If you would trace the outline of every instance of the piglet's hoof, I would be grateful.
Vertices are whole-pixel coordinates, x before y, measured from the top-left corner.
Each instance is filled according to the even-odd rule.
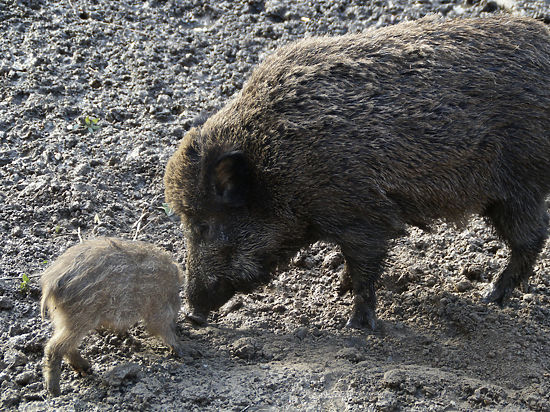
[[[171,348],[174,355],[175,356],[181,359],[182,359],[185,357],[186,353],[183,343],[179,343],[177,344],[172,346]]]
[[[203,314],[195,312],[191,312],[186,314],[186,318],[192,322],[194,324],[199,326],[203,326],[207,324],[207,316]]]

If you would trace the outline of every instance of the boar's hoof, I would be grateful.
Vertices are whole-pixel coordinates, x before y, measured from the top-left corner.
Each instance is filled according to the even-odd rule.
[[[495,303],[502,307],[504,303],[510,295],[512,291],[512,288],[503,287],[503,286],[493,283],[488,288],[481,299],[485,303]]]
[[[187,313],[186,316],[190,321],[196,325],[202,326],[206,325],[207,321],[207,316],[203,314],[194,312],[190,312],[192,313]]]
[[[374,331],[376,328],[376,316],[373,311],[370,310],[365,313],[361,314],[357,313],[353,313],[352,315],[346,324],[346,328],[355,329],[362,329],[369,328]]]

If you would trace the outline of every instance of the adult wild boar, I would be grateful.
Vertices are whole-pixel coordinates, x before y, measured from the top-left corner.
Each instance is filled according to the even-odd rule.
[[[198,128],[189,130],[167,166],[165,177],[166,199],[183,220],[188,249],[186,294],[191,310],[190,318],[200,322],[237,292],[247,292],[269,281],[277,264],[288,259],[300,248],[320,239],[339,244],[346,261],[346,271],[355,299],[348,327],[375,326],[375,283],[380,275],[390,240],[405,233],[406,224],[425,228],[438,219],[457,220],[475,213],[486,217],[512,251],[508,265],[493,281],[484,298],[488,302],[502,303],[516,286],[527,279],[547,237],[548,219],[544,198],[550,191],[550,35],[545,25],[529,18],[503,17],[446,21],[429,18],[347,36],[310,38],[279,49],[255,69],[240,94]]]

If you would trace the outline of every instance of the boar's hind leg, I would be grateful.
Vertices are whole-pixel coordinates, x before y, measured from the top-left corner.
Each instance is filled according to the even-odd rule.
[[[376,304],[375,283],[379,278],[387,252],[386,247],[382,248],[378,245],[376,248],[370,247],[364,247],[359,250],[355,248],[351,250],[342,245],[342,249],[346,262],[346,269],[347,275],[351,281],[351,288],[353,292],[354,299],[352,311],[351,315],[345,327],[358,329],[368,327],[374,330],[376,326],[376,317],[375,310]]]
[[[506,267],[493,281],[485,294],[483,299],[485,303],[495,302],[502,305],[514,288],[521,284],[526,283],[533,270],[533,266],[541,250],[548,235],[548,215],[546,211],[545,202],[541,201],[528,203],[512,200],[492,205],[487,209],[486,214],[494,225],[499,235],[508,245],[511,251],[511,256]]]

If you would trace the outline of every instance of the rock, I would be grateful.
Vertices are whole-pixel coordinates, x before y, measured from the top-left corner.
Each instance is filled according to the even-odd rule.
[[[302,340],[306,337],[308,333],[308,329],[305,327],[299,327],[294,333],[297,338],[301,340]]]
[[[19,391],[12,389],[5,389],[7,390],[2,390],[2,392],[0,396],[0,405],[6,408],[12,407],[16,405],[21,401],[21,397]]]
[[[396,389],[399,389],[403,383],[406,379],[405,372],[397,369],[393,369],[386,372],[383,377],[382,381],[385,387]]]
[[[138,364],[131,362],[119,365],[118,365],[113,368],[104,375],[103,378],[104,383],[111,386],[120,386],[124,381],[128,380],[133,379],[139,376],[141,371],[141,367]]]
[[[74,168],[73,172],[75,176],[85,176],[89,174],[91,170],[91,168],[89,164],[87,163],[81,163]]]
[[[257,347],[255,342],[252,338],[248,337],[243,337],[235,341],[231,346],[231,353],[235,356],[241,359],[250,360],[254,359],[257,354]]]
[[[378,394],[376,405],[376,409],[385,412],[391,412],[397,410],[398,402],[395,393],[389,390],[385,390]]]
[[[356,348],[343,348],[336,353],[336,357],[339,358],[345,359],[351,362],[356,363],[365,360],[365,356],[361,351]]]
[[[12,228],[11,235],[14,237],[21,237],[23,235],[23,231],[20,226],[16,226]]]
[[[230,313],[238,310],[243,307],[244,301],[243,303],[243,299],[239,297],[240,298],[235,298],[231,300],[220,309],[224,316]]]
[[[455,285],[455,289],[459,292],[462,293],[467,291],[471,289],[472,287],[472,285],[470,281],[466,279],[464,279],[460,281]]]
[[[462,268],[461,273],[460,271],[460,276],[466,278],[471,281],[480,281],[482,278],[484,271],[483,272],[483,267],[479,265],[469,265],[467,266]]]
[[[281,304],[280,304],[273,306],[273,310],[275,313],[279,313],[281,314],[285,312],[286,312],[287,309],[285,305]]]
[[[37,378],[36,374],[34,372],[26,371],[15,376],[15,382],[21,386],[25,386],[35,381]]]
[[[523,295],[522,300],[525,302],[532,302],[534,299],[534,295],[530,293],[527,293]]]
[[[293,263],[295,266],[307,269],[312,269],[315,265],[315,260],[311,256],[306,253],[301,252],[293,259]]]
[[[94,89],[98,89],[101,88],[102,84],[100,80],[96,79],[95,79],[91,81],[90,80],[89,86]]]
[[[172,99],[169,95],[165,94],[160,94],[157,98],[157,104],[160,106],[166,107],[170,105],[172,101]]]
[[[334,251],[329,253],[328,253],[324,259],[322,264],[323,268],[331,270],[337,269],[336,268],[345,262],[342,254],[338,252]]]
[[[8,310],[13,308],[13,302],[8,298],[4,296],[1,296],[0,299],[0,310]]]
[[[22,330],[18,330],[18,333],[12,336],[8,339],[7,343],[10,348],[22,350],[26,347],[27,343],[30,339],[30,337],[28,333],[23,333]]]
[[[284,2],[280,1],[268,1],[265,5],[265,12],[267,17],[274,22],[281,22],[285,20],[287,16],[287,8]]]
[[[134,386],[133,386],[130,392],[132,396],[138,399],[145,401],[154,397],[155,397],[155,395],[147,386],[144,382],[139,382]]]
[[[20,366],[27,364],[28,360],[27,356],[19,350],[12,348],[8,348],[4,354],[4,361],[10,368]]]

